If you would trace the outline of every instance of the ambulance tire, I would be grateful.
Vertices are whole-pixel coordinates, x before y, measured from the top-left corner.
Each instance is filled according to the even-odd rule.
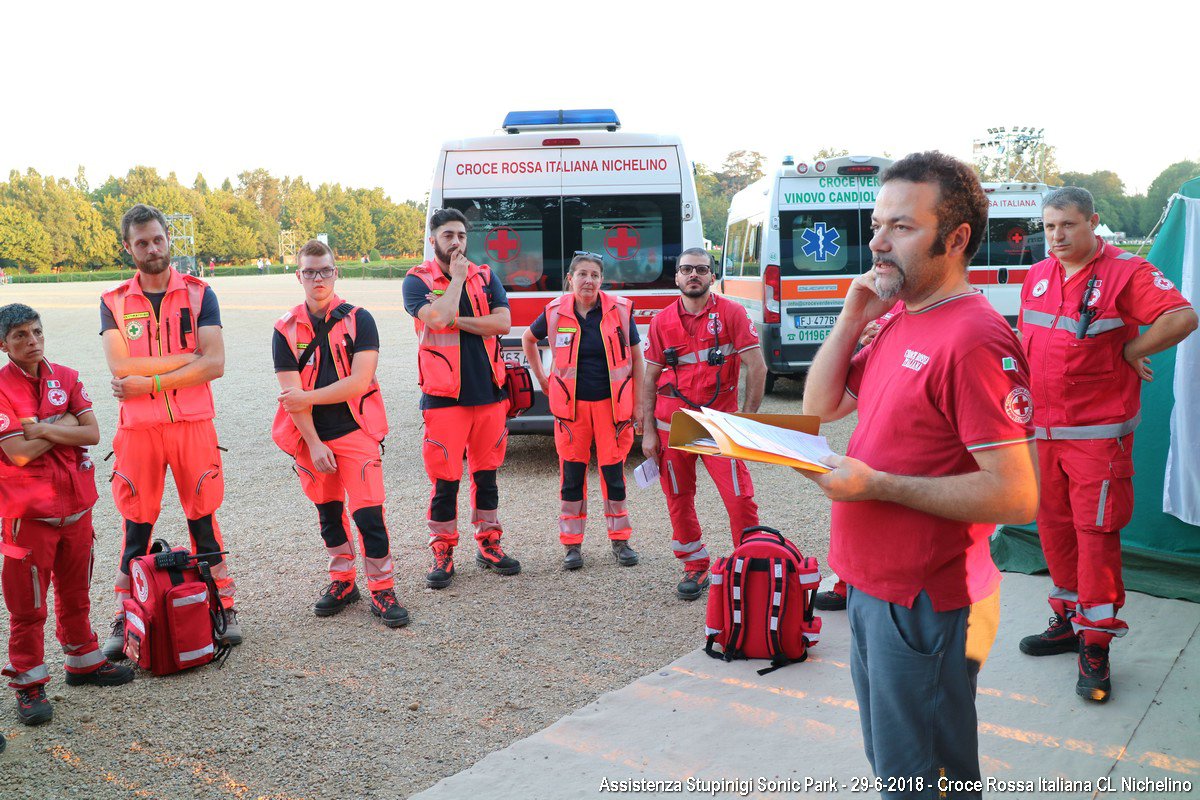
[[[772,394],[779,375],[768,370],[765,381],[764,394]]]

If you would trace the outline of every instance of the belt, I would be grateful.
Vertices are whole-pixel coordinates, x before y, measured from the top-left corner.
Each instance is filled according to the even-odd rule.
[[[66,517],[56,518],[35,518],[37,521],[61,528],[79,521],[91,509],[88,509]]]
[[[1043,428],[1035,427],[1035,438],[1045,440],[1068,440],[1111,439],[1120,438],[1132,433],[1141,421],[1140,411],[1135,417],[1119,423],[1100,425]]]

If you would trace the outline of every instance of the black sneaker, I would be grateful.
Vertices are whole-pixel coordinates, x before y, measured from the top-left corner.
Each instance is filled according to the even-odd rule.
[[[433,553],[434,563],[433,567],[426,577],[426,583],[429,588],[440,589],[447,587],[451,582],[455,573],[453,558],[453,547],[441,541],[430,544]]]
[[[629,544],[627,540],[612,540],[611,544],[613,556],[620,566],[633,566],[639,564],[639,555]]]
[[[814,605],[817,610],[828,611],[838,611],[846,609],[847,602],[847,598],[832,590],[816,593]]]
[[[379,617],[388,628],[397,628],[409,624],[409,615],[406,609],[399,604],[393,589],[385,589],[371,592],[371,599],[370,610],[373,615]]]
[[[679,598],[690,601],[698,599],[709,585],[710,581],[709,570],[686,570],[683,579],[677,586],[676,593]]]
[[[583,567],[583,560],[581,552],[581,545],[574,544],[572,545],[566,545],[566,551],[563,563],[563,568],[569,571],[579,569]]]
[[[1111,685],[1108,647],[1100,645],[1083,645],[1080,651],[1078,661],[1079,676],[1076,688],[1077,695],[1093,701],[1103,703],[1111,697]]]
[[[1070,619],[1055,614],[1049,618],[1049,625],[1046,631],[1039,634],[1027,636],[1020,641],[1019,648],[1023,653],[1033,656],[1043,656],[1079,651],[1079,639],[1072,626]]]
[[[314,614],[319,617],[328,617],[337,614],[344,608],[360,599],[360,594],[354,581],[333,580],[313,607]]]
[[[16,690],[17,708],[18,717],[23,724],[32,726],[37,725],[50,721],[53,716],[53,709],[46,695],[44,685],[39,685],[28,688]]]
[[[101,651],[109,661],[115,662],[126,660],[126,655],[123,650],[124,641],[125,613],[117,613],[112,622],[110,633],[101,647]]]
[[[72,686],[86,685],[87,684],[101,686],[117,686],[126,684],[134,680],[134,672],[131,668],[113,663],[106,660],[99,668],[91,672],[83,673],[66,672],[65,684]]]
[[[479,541],[479,548],[475,557],[476,563],[486,569],[494,570],[502,575],[515,575],[520,572],[521,566],[519,561],[505,554],[500,545],[499,537]]]

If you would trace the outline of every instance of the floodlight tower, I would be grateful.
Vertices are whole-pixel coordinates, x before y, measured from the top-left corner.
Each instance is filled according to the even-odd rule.
[[[291,263],[295,263],[296,255],[296,232],[292,229],[280,230],[279,243],[279,255],[281,265],[286,265]]]
[[[973,150],[976,154],[983,153],[986,159],[998,161],[1001,156],[1004,160],[1004,181],[1009,182],[1013,180],[1013,168],[1014,162],[1019,165],[1026,154],[1035,154],[1032,164],[1036,172],[1036,180],[1044,183],[1044,160],[1037,159],[1036,155],[1044,145],[1044,129],[1027,126],[987,128],[987,138],[974,139]]]
[[[176,265],[182,264],[189,274],[196,274],[195,223],[193,214],[172,214],[167,216],[169,240],[171,244],[171,262]]]

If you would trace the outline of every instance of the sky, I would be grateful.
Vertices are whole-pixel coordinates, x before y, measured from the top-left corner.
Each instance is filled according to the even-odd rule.
[[[0,181],[13,169],[72,178],[81,164],[93,188],[136,165],[149,165],[190,185],[199,171],[212,187],[249,169],[356,187],[383,187],[393,200],[424,199],[442,140],[495,133],[509,109],[615,108],[626,131],[681,135],[688,157],[715,168],[734,150],[758,150],[775,166],[788,153],[803,161],[823,146],[897,157],[913,150],[939,149],[969,160],[973,141],[997,125],[1042,127],[1063,171],[1114,170],[1130,192],[1143,192],[1161,170],[1180,159],[1200,160],[1200,108],[1195,101],[1194,31],[1198,12],[1160,2],[852,2],[581,2],[290,2],[124,3],[5,4],[1,12],[4,117],[0,122]]]

